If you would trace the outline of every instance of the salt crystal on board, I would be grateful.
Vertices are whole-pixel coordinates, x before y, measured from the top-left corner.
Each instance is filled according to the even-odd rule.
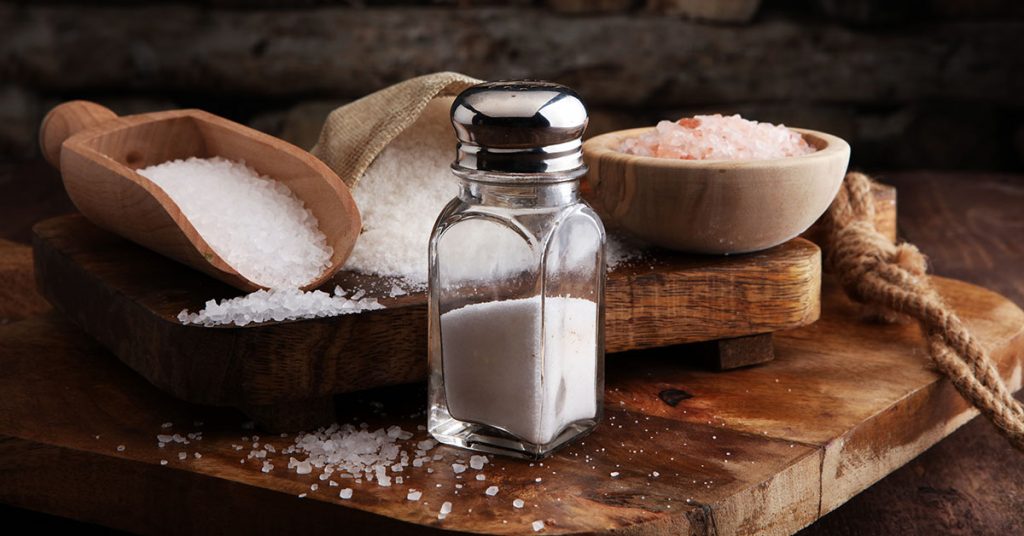
[[[339,496],[342,499],[350,499],[353,495],[353,490],[350,488],[345,488],[340,491]]]
[[[525,503],[522,499],[515,499],[513,502],[513,506],[518,509],[520,509],[524,507]]]
[[[544,522],[540,520],[537,520],[531,523],[532,528],[535,532],[539,532],[545,528],[545,526]]]
[[[349,298],[334,296],[319,290],[305,292],[295,289],[261,290],[235,298],[219,300],[209,300],[201,310],[193,313],[183,309],[176,318],[183,324],[194,324],[206,326],[231,325],[243,326],[253,323],[327,317],[331,317],[385,308],[374,298]]]
[[[496,486],[490,486],[485,490],[485,494],[489,496],[494,496],[498,494],[499,490],[500,489]]]
[[[414,489],[411,489],[408,491],[407,498],[408,501],[419,501],[422,496],[422,492]]]

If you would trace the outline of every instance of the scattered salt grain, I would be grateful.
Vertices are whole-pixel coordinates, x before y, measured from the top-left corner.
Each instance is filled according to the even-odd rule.
[[[451,502],[447,501],[444,501],[441,506],[438,515],[438,519],[444,519],[448,514],[452,512],[453,506]]]
[[[350,488],[345,488],[340,491],[339,497],[342,499],[350,499],[353,495],[353,490]]]
[[[524,507],[525,503],[522,499],[515,499],[513,502],[513,506],[518,509],[520,509]]]
[[[419,501],[422,496],[422,491],[411,489],[408,491],[407,498],[408,501]]]
[[[123,445],[118,445],[115,449],[119,452],[121,452],[125,451],[126,447]]]
[[[537,520],[532,522],[532,528],[534,532],[538,532],[544,529],[546,527],[545,526],[544,522],[540,520]]]
[[[168,464],[168,460],[163,459],[158,463],[163,466]]]
[[[618,472],[611,472],[610,475],[613,478],[618,477],[620,473]]]
[[[196,324],[206,326],[212,326],[233,324],[239,326],[262,322],[329,317],[384,308],[375,298],[350,299],[329,294],[319,290],[306,292],[296,289],[279,289],[277,290],[259,290],[243,296],[220,300],[208,300],[199,312],[191,313],[187,309],[180,312],[177,317],[182,324]]]
[[[475,478],[479,481],[483,481],[486,480],[486,476],[485,475],[481,473],[482,474],[477,474]]]
[[[467,468],[465,465],[458,463],[453,463],[452,466],[453,471],[455,474],[459,474],[465,472]]]
[[[195,459],[199,459],[203,457],[202,456],[199,452],[195,452],[194,455]]]
[[[661,120],[652,132],[624,140],[620,148],[622,152],[635,155],[692,160],[762,160],[798,156],[815,152],[814,148],[798,133],[783,126],[746,120],[738,115],[725,116],[717,115],[697,115],[691,118],[683,118],[675,122]]]
[[[487,457],[482,455],[472,455],[470,459],[469,465],[473,470],[479,470],[483,468],[485,464],[489,461]]]
[[[171,422],[166,422],[162,424],[161,427],[166,429],[167,428],[171,428],[173,425],[173,423]]]
[[[185,452],[179,452],[178,455],[179,460],[183,460],[187,459],[187,453]]]
[[[490,486],[485,490],[485,494],[489,496],[494,496],[498,494],[499,490],[500,489],[496,486]]]
[[[167,193],[207,243],[232,267],[248,279],[268,288],[298,288],[316,279],[330,264],[332,249],[319,229],[317,219],[283,183],[260,174],[246,164],[217,157],[171,161],[137,170]]]

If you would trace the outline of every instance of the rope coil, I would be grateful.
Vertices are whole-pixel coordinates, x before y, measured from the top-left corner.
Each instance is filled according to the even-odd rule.
[[[926,275],[927,262],[923,254],[911,243],[895,244],[877,230],[874,224],[874,209],[871,192],[872,180],[864,174],[851,172],[846,175],[841,189],[825,217],[827,260],[847,294],[856,301],[863,303],[871,314],[889,322],[909,317],[919,323],[926,338],[929,356],[938,370],[951,381],[961,395],[991,421],[1016,449],[1024,451],[1024,410],[999,375],[986,351],[935,290]]]

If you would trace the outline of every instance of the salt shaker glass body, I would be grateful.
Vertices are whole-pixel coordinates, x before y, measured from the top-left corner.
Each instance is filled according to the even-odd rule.
[[[501,82],[477,85],[464,91],[452,106],[452,119],[460,141],[453,172],[461,179],[459,195],[440,213],[430,242],[429,377],[429,432],[441,442],[475,450],[527,458],[542,458],[565,443],[590,431],[601,419],[603,391],[603,304],[605,231],[598,215],[581,199],[579,178],[584,172],[580,141],[588,117],[580,99],[567,87],[541,82]]]

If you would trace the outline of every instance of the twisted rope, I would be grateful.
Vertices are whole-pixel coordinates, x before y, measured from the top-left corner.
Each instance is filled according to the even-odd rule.
[[[864,304],[872,314],[891,322],[903,317],[912,318],[919,323],[927,340],[929,356],[939,371],[949,379],[964,398],[971,403],[996,426],[1015,448],[1024,451],[1024,411],[1000,377],[986,351],[934,289],[926,275],[927,262],[922,253],[912,243],[894,244],[874,227],[874,208],[871,191],[872,181],[864,174],[852,172],[847,174],[840,191],[825,217],[828,262],[848,295],[853,299]]]

